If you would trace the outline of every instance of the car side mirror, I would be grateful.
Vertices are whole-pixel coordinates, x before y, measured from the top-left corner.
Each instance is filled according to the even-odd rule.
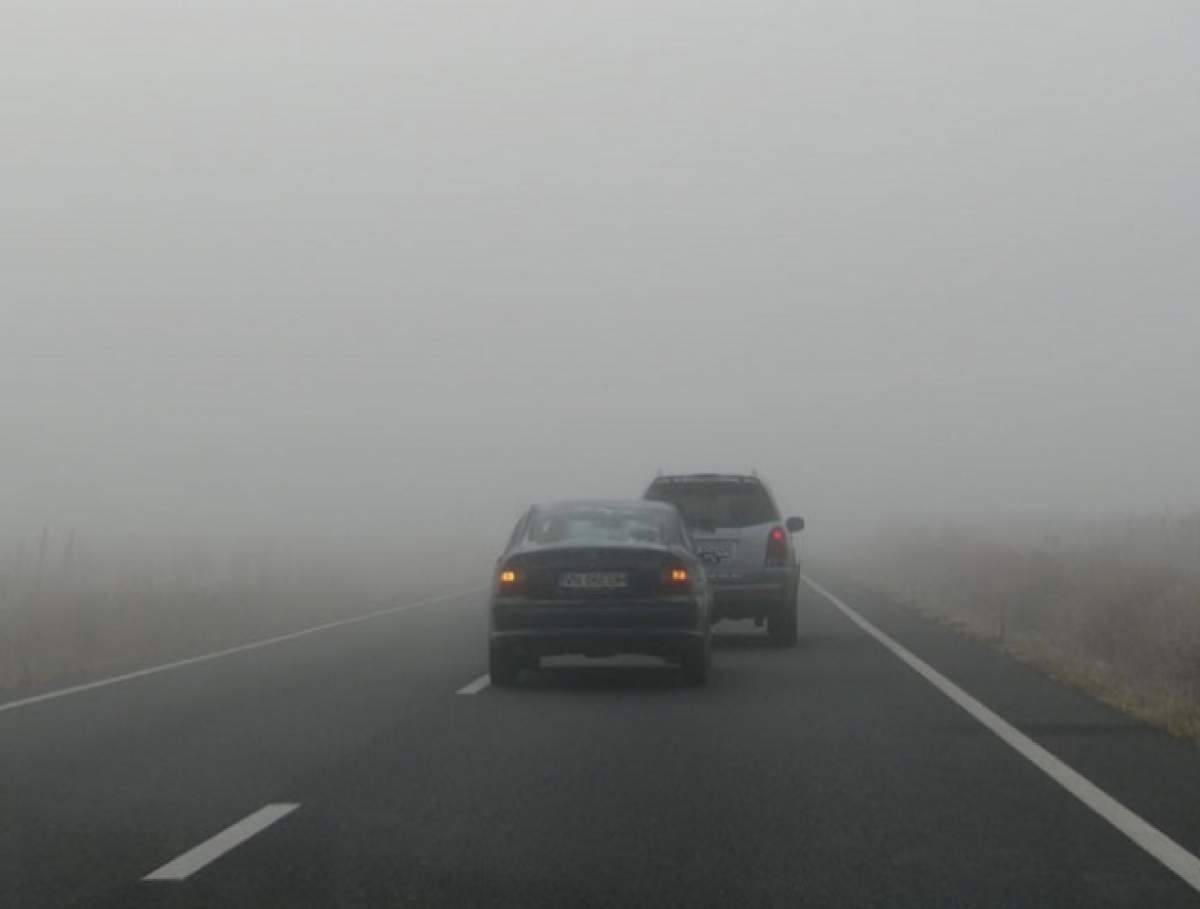
[[[786,522],[786,527],[789,533],[796,533],[804,530],[806,525],[803,517],[789,517]]]

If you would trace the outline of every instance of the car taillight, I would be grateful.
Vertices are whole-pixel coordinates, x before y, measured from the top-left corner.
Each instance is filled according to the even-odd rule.
[[[786,563],[788,555],[787,535],[785,530],[781,527],[773,527],[769,533],[767,542],[765,562],[769,565],[781,565]]]
[[[690,592],[692,588],[692,580],[689,572],[683,564],[674,563],[665,568],[662,577],[662,588],[665,592],[676,593]]]
[[[510,567],[503,567],[498,574],[498,588],[501,593],[515,593],[519,591],[523,585],[524,580],[522,572],[517,569]]]

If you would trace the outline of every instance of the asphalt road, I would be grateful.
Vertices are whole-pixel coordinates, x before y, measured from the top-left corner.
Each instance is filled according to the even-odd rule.
[[[0,906],[641,906],[1200,906],[1200,893],[1133,834],[1081,799],[813,589],[803,596],[800,647],[776,649],[748,624],[721,625],[709,687],[689,689],[675,670],[646,661],[561,661],[508,691],[472,684],[485,670],[483,594],[476,592],[42,701],[0,709]],[[1030,670],[843,581],[828,586],[861,617],[1057,758],[1187,856],[1200,850],[1200,750],[1148,729]]]

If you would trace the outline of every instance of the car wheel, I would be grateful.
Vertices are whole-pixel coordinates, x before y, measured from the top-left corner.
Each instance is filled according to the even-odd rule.
[[[789,587],[788,593],[772,610],[768,618],[768,634],[775,643],[785,646],[796,645],[798,638],[798,613],[795,587]]]
[[[702,686],[706,684],[711,664],[711,648],[709,638],[703,640],[689,647],[684,653],[681,666],[684,679],[690,686]]]
[[[502,648],[491,648],[489,652],[489,674],[491,682],[494,686],[510,686],[515,683],[520,668],[509,652]]]

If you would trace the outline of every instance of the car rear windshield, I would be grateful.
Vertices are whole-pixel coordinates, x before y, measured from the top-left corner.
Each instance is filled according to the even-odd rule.
[[[559,509],[536,512],[532,517],[528,531],[528,540],[541,544],[572,543],[576,542],[589,544],[606,543],[628,544],[645,543],[664,545],[673,541],[674,533],[669,515],[658,509],[593,507],[567,510]]]
[[[737,481],[699,481],[676,481],[653,484],[645,496],[649,499],[674,504],[689,526],[700,528],[741,528],[780,520],[776,508],[765,488],[757,482]]]

